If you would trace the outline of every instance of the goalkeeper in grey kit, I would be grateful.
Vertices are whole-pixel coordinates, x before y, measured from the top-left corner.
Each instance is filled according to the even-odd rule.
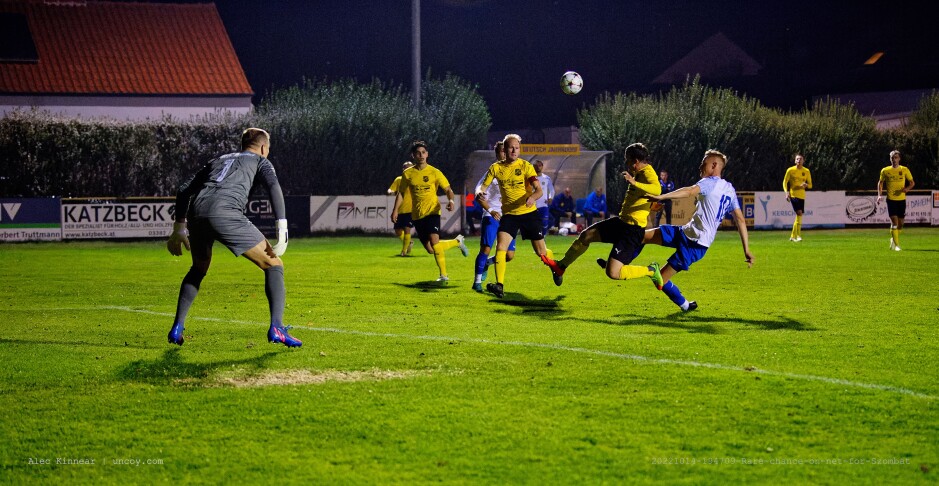
[[[184,339],[184,321],[211,263],[213,242],[219,241],[237,256],[242,255],[263,270],[265,275],[265,291],[269,304],[271,320],[268,336],[270,342],[283,344],[289,347],[299,347],[303,343],[290,335],[283,323],[285,300],[284,267],[280,257],[287,249],[287,221],[283,194],[271,162],[266,158],[270,151],[270,135],[260,128],[249,128],[242,133],[241,152],[224,155],[208,162],[188,181],[182,184],[177,191],[174,228],[166,245],[171,255],[182,256],[182,246],[191,251],[192,265],[181,284],[174,323],[168,335],[168,342],[182,346]],[[250,192],[256,181],[267,188],[276,218],[277,242],[273,247],[244,214]]]

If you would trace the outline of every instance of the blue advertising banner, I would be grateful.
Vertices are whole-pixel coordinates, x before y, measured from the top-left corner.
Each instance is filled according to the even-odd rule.
[[[60,208],[61,200],[57,198],[0,198],[0,241],[56,241],[62,239]]]

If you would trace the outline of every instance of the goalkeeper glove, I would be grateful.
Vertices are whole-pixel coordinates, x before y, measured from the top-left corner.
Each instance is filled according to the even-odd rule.
[[[273,247],[274,254],[279,257],[284,254],[287,248],[288,242],[287,219],[276,219],[277,243]]]
[[[186,250],[191,250],[188,235],[189,234],[185,222],[175,222],[171,233],[167,242],[167,248],[170,253],[175,256],[181,256],[182,254],[181,245],[185,246]]]

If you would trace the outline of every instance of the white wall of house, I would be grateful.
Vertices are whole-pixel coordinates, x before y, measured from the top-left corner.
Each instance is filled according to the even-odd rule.
[[[86,119],[99,118],[110,118],[120,120],[142,121],[147,119],[156,120],[168,115],[176,119],[187,120],[191,118],[227,112],[239,115],[248,113],[252,109],[251,96],[215,97],[181,96],[133,96],[129,97],[105,96],[16,95],[1,95],[0,100],[0,116],[5,116],[11,111],[37,109],[64,116]]]

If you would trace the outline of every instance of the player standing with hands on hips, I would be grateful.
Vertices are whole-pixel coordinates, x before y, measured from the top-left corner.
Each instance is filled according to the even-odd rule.
[[[804,168],[804,156],[799,153],[795,153],[794,166],[788,168],[784,176],[783,185],[787,200],[790,201],[791,205],[796,216],[793,225],[789,241],[798,242],[802,241],[801,233],[802,219],[805,203],[805,191],[812,188],[812,182],[811,173],[808,168]]]
[[[237,256],[244,256],[265,272],[265,291],[269,304],[271,322],[267,336],[269,342],[283,344],[289,347],[299,347],[303,343],[288,333],[289,327],[283,325],[285,302],[284,265],[280,257],[287,250],[287,221],[283,194],[272,164],[267,158],[270,151],[270,135],[260,128],[249,128],[242,133],[241,152],[224,155],[208,162],[188,181],[179,187],[176,198],[174,229],[167,243],[168,251],[175,256],[182,256],[182,246],[191,251],[192,265],[181,284],[174,323],[168,335],[169,343],[180,345],[184,343],[184,321],[211,263],[213,242],[219,241]],[[273,247],[244,214],[250,192],[257,179],[268,190],[276,219],[277,242]]]
[[[891,231],[890,250],[901,251],[899,244],[899,235],[903,227],[906,209],[906,195],[915,185],[912,175],[907,167],[900,165],[901,155],[898,150],[890,151],[890,159],[891,165],[882,169],[877,187],[878,195],[876,202],[880,203],[882,199],[882,191],[886,188],[887,196],[886,204],[891,222]]]

